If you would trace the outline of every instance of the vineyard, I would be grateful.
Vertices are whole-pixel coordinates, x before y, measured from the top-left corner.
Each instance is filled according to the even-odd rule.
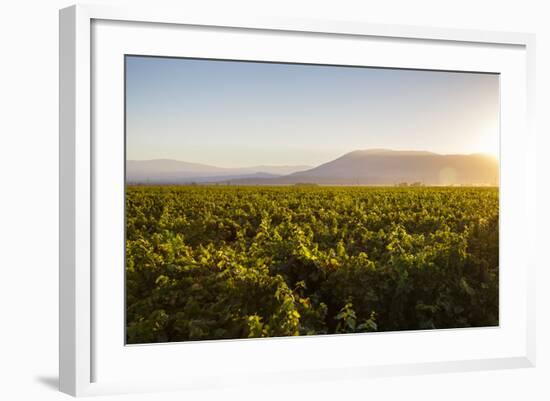
[[[126,193],[126,292],[127,343],[140,343],[240,338],[488,326],[498,325],[499,200],[497,188],[416,188],[281,186],[127,186]]]

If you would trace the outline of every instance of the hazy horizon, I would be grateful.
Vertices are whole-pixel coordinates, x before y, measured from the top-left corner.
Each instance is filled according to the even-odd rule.
[[[489,74],[313,65],[126,56],[126,138],[127,160],[169,159],[228,168],[255,166],[316,166],[356,150],[371,149],[416,150],[448,155],[490,154],[498,159],[499,103],[499,76]]]
[[[161,160],[183,162],[193,164],[199,164],[228,169],[237,168],[268,167],[288,167],[292,166],[315,167],[318,165],[288,164],[282,165],[269,163],[265,163],[253,165],[243,165],[227,166],[215,164],[198,162],[187,160],[164,158],[142,159],[127,159],[127,161],[144,162]],[[498,158],[491,154],[482,152],[470,153],[452,153],[446,154],[428,151],[405,149],[382,149],[375,148],[371,149],[359,149],[351,150],[330,160],[320,163],[323,164],[356,151],[370,151],[379,150],[393,152],[428,152],[440,156],[460,156],[483,155],[498,160]]]
[[[498,185],[498,160],[490,155],[482,154],[456,155],[443,155],[431,152],[407,151],[393,151],[385,149],[355,150],[339,157],[314,166],[271,166],[265,165],[225,168],[221,166],[193,163],[171,159],[126,160],[126,179],[132,183],[180,184],[193,183],[219,183],[243,185],[291,185],[300,183],[338,185],[393,185],[406,182],[433,185]]]

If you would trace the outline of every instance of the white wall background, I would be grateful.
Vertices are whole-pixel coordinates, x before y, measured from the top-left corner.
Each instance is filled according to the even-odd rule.
[[[58,224],[58,9],[73,4],[63,0],[4,1],[0,2],[0,298],[0,398],[7,400],[53,400],[69,398],[57,392]],[[550,273],[546,252],[550,238],[548,205],[549,195],[544,183],[550,183],[548,154],[550,125],[547,118],[550,105],[549,83],[550,61],[550,12],[545,9],[546,1],[458,0],[453,1],[431,0],[398,1],[344,0],[322,1],[318,0],[218,1],[156,1],[154,6],[161,7],[176,3],[192,12],[198,10],[229,14],[271,15],[346,20],[364,20],[368,22],[530,32],[537,33],[537,106],[539,207],[537,288],[538,366],[532,369],[374,379],[357,382],[339,381],[288,386],[282,383],[278,386],[185,394],[175,393],[106,397],[110,399],[150,400],[169,399],[281,400],[296,399],[308,400],[359,399],[383,399],[462,400],[466,399],[533,400],[550,399],[549,381],[550,377],[550,315],[546,308],[550,303],[549,291]],[[129,4],[129,0],[97,0],[96,3]]]

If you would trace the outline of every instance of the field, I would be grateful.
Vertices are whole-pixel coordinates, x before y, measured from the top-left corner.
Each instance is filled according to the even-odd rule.
[[[217,339],[490,326],[498,325],[498,271],[499,201],[497,188],[426,188],[338,187],[128,186],[126,190],[126,269],[127,343],[142,343]]]

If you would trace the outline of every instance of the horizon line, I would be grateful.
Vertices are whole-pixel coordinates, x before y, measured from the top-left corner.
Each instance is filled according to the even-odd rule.
[[[251,168],[256,167],[316,167],[329,162],[333,161],[350,154],[357,152],[399,152],[422,153],[437,156],[466,156],[483,155],[494,159],[498,161],[500,155],[497,156],[487,152],[455,153],[440,153],[426,150],[408,149],[375,148],[366,148],[364,149],[357,149],[349,151],[327,161],[315,165],[305,164],[255,164],[229,167],[212,164],[208,162],[200,162],[184,160],[167,157],[161,157],[146,159],[130,159],[126,158],[125,162],[137,162],[160,161],[171,161],[195,164],[225,169]]]

